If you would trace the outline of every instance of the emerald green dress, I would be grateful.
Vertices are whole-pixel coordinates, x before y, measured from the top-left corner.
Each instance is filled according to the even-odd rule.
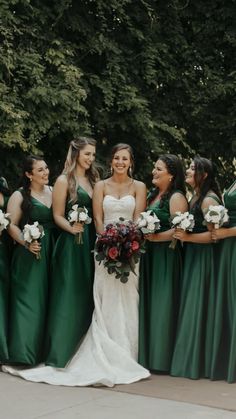
[[[188,243],[185,244],[185,253],[183,273],[183,281],[177,332],[176,340],[171,369],[171,375],[197,379],[201,377],[209,377],[210,373],[212,351],[215,305],[216,279],[214,261],[214,255],[217,244],[208,244]],[[194,207],[189,211],[194,215],[195,225],[193,233],[199,233],[207,231],[207,227],[203,225],[204,218],[201,210]],[[216,200],[215,206],[219,204]]]
[[[36,256],[20,244],[16,244],[13,253],[11,271],[10,302],[9,341],[9,363],[14,364],[20,364],[35,365],[43,360],[43,350],[45,335],[45,328],[48,305],[48,297],[50,277],[50,264],[52,251],[55,243],[56,227],[53,221],[52,208],[49,208],[35,198],[31,197],[32,203],[32,207],[30,211],[30,219],[28,223],[31,224],[36,221],[43,226],[45,235],[41,240],[41,258],[37,260]]]
[[[10,260],[10,253],[9,238],[5,229],[0,236],[0,363],[5,363],[8,359],[7,335],[8,323],[8,311],[9,289],[9,282]],[[8,198],[4,196],[4,205],[0,208],[3,212],[7,212],[6,211],[7,202]]]
[[[231,237],[220,241],[221,247],[221,256],[216,260],[217,266],[216,273],[218,281],[217,290],[213,342],[213,347],[211,373],[211,379],[224,379],[231,383],[236,381],[236,237]],[[225,193],[224,198],[225,205],[228,210],[229,218],[229,223],[228,227],[236,227],[236,189],[234,189],[235,182]]]
[[[140,294],[139,343],[139,362],[145,367],[151,370],[167,372],[170,370],[176,331],[177,314],[178,314],[182,266],[182,250],[179,241],[174,249],[169,248],[170,242],[152,242],[146,241],[146,252],[141,259],[140,276],[140,285],[139,290]],[[160,232],[166,231],[170,229],[170,218],[169,199],[166,199],[160,206],[160,201],[156,201],[148,207],[148,210],[152,210],[160,220],[161,227]]]
[[[74,354],[81,339],[86,332],[91,322],[93,306],[94,257],[92,251],[94,249],[95,237],[95,233],[94,224],[92,223],[84,226],[83,239],[83,244],[76,244],[75,236],[65,231],[62,231],[57,241],[53,257],[52,269],[53,271],[51,291],[50,308],[46,341],[46,364],[57,367],[64,367]],[[92,208],[92,200],[84,189],[79,187],[77,192],[78,198],[77,204],[81,207],[86,206],[91,216]],[[66,217],[73,204],[68,204],[66,210]]]

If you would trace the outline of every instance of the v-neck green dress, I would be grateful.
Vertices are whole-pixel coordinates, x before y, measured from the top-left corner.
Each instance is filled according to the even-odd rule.
[[[180,294],[182,265],[182,250],[179,241],[174,249],[169,248],[170,242],[152,242],[146,241],[146,253],[141,257],[140,278],[140,284],[139,291],[140,295],[139,344],[139,362],[145,367],[151,370],[168,372],[170,369],[175,339]],[[169,199],[166,199],[161,206],[160,201],[156,201],[148,207],[148,210],[152,210],[160,220],[161,227],[160,232],[166,231],[170,229],[170,216]]]
[[[94,224],[92,223],[84,226],[83,239],[83,244],[76,244],[75,236],[65,231],[61,232],[56,244],[52,262],[52,269],[53,273],[51,290],[50,307],[46,340],[46,364],[57,367],[64,367],[74,354],[81,339],[86,332],[91,322],[93,307],[94,257],[92,252],[96,238]],[[80,186],[77,191],[78,201],[79,208],[84,206],[89,210],[90,217],[92,213],[92,200],[86,191]],[[66,210],[66,218],[73,204],[68,202]]]
[[[50,264],[52,252],[55,242],[55,238],[57,229],[53,221],[52,208],[49,208],[35,198],[31,197],[33,206],[30,212],[30,224],[36,221],[43,226],[45,235],[41,240],[41,258],[39,259],[22,245],[16,244],[13,254],[11,270],[9,328],[9,363],[33,365],[43,361],[43,352],[47,314],[50,276]]]
[[[211,379],[224,379],[231,383],[236,381],[236,237],[231,237],[220,241],[221,247],[221,252],[220,259],[217,260],[217,267],[216,274],[218,282],[217,289],[214,329],[211,374]],[[236,227],[236,190],[235,186],[236,182],[224,193],[224,201],[225,205],[228,210],[229,219],[229,223],[228,227]]]
[[[185,253],[183,273],[183,282],[176,340],[171,369],[171,375],[191,378],[196,379],[210,376],[211,361],[213,340],[213,333],[215,306],[216,278],[214,259],[217,244],[202,244],[187,242],[185,245]],[[204,218],[201,210],[194,207],[189,211],[194,215],[195,223],[193,233],[199,233],[207,231],[207,227],[203,225]],[[208,196],[212,198],[218,198],[209,194]],[[220,205],[217,200],[214,205]]]
[[[7,345],[8,315],[9,291],[9,283],[10,261],[10,248],[9,243],[10,239],[5,230],[0,234],[0,363],[5,363],[8,359],[8,349]],[[3,196],[4,200],[3,206],[0,207],[3,212],[6,212],[6,208],[8,199],[7,197]]]

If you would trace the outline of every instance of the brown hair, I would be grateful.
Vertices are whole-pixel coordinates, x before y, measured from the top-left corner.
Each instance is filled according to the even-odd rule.
[[[112,161],[116,153],[121,150],[125,150],[124,149],[128,151],[130,155],[131,166],[131,170],[133,173],[134,167],[134,157],[133,150],[131,146],[125,143],[119,143],[112,147],[109,163],[111,164]]]
[[[63,172],[66,176],[68,180],[69,197],[72,202],[75,202],[77,199],[77,184],[75,175],[75,171],[77,163],[77,160],[81,150],[85,148],[87,144],[96,147],[96,142],[93,138],[85,137],[79,137],[76,139],[71,141],[65,163]],[[86,175],[92,187],[94,186],[95,182],[99,179],[99,175],[98,171],[93,163],[90,167],[86,172]]]

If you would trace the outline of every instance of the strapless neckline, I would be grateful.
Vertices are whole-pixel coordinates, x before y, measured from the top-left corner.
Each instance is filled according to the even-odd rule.
[[[106,197],[110,197],[118,201],[123,199],[127,197],[132,197],[135,201],[135,197],[133,195],[129,194],[125,195],[120,198],[117,198],[112,195],[108,194],[107,193],[104,197],[105,200]]]

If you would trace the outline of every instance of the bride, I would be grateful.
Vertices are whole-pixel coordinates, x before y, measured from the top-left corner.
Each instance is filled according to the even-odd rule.
[[[64,369],[41,365],[35,368],[21,370],[7,366],[3,366],[3,371],[20,376],[27,380],[38,382],[44,382],[55,385],[76,386],[99,385],[112,386],[116,384],[128,384],[150,376],[149,371],[137,363],[138,351],[138,305],[139,301],[138,288],[138,277],[131,272],[127,283],[123,284],[112,274],[108,274],[103,265],[96,262],[94,286],[94,301],[95,307],[91,325],[82,343],[74,356]],[[103,181],[99,181],[95,186],[93,197],[93,206],[94,216],[97,233],[101,233],[104,229],[104,225],[114,221],[118,221],[120,216],[134,221],[145,208],[146,200],[146,189],[144,184],[131,178],[134,162],[132,148],[126,144],[118,144],[112,149],[111,166],[111,177]]]

